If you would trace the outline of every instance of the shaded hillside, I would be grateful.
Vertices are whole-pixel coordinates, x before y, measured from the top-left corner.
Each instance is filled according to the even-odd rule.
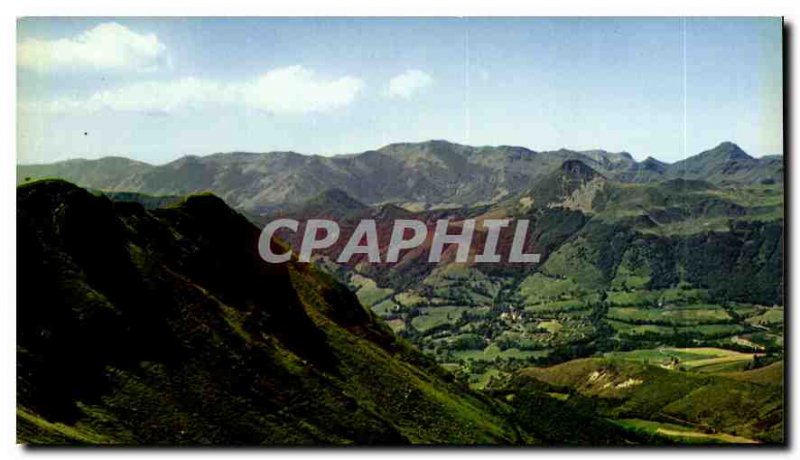
[[[335,221],[341,230],[338,240],[329,247],[314,251],[316,261],[323,264],[327,270],[339,273],[355,271],[375,280],[378,284],[396,289],[414,287],[438,266],[427,261],[438,219],[447,219],[450,223],[450,232],[455,232],[463,219],[474,219],[476,223],[469,257],[483,252],[486,241],[486,229],[482,224],[483,219],[512,217],[516,211],[513,204],[507,209],[508,202],[492,206],[467,207],[454,209],[421,211],[414,213],[391,204],[374,207],[363,205],[342,191],[335,189],[324,192],[302,204],[290,206],[280,212],[257,218],[264,223],[274,219],[286,217],[299,220],[297,232],[281,229],[276,233],[298,253],[305,235],[305,222],[309,219],[330,219]],[[585,223],[587,217],[578,211],[558,207],[530,208],[518,216],[530,220],[526,237],[525,252],[542,254],[545,258]],[[335,263],[362,218],[375,220],[381,262],[369,263],[365,254],[355,254],[347,262]],[[515,222],[500,230],[495,252],[501,256],[498,263],[469,264],[486,273],[513,278],[535,270],[535,264],[508,263],[508,259],[516,228]],[[395,219],[412,219],[425,223],[427,236],[417,248],[399,251],[397,263],[385,263]],[[563,163],[565,169],[552,174],[554,180],[565,188],[563,196],[549,194],[561,200],[587,180],[580,174],[586,174],[589,179],[600,176],[582,163],[571,161]],[[454,263],[457,247],[447,244],[443,251],[441,265]]]
[[[155,196],[133,192],[97,192],[103,194],[113,201],[126,202],[133,202],[138,203],[150,210],[168,206],[179,203],[184,199],[180,196]]]
[[[531,206],[539,208],[558,205],[562,207],[575,209],[590,210],[596,194],[605,186],[606,178],[580,160],[566,160],[559,168],[545,176],[534,185],[528,194],[524,195],[522,199],[529,198]]]
[[[136,191],[132,189],[125,190],[119,186],[129,177],[148,172],[156,167],[149,164],[121,157],[106,157],[96,160],[76,159],[50,164],[28,165],[18,167],[18,183],[24,183],[34,179],[46,177],[64,178],[76,183],[83,184],[87,187],[106,190]]]
[[[720,301],[729,300],[774,305],[783,305],[783,221],[732,223],[728,232],[703,232],[690,235],[664,235],[642,234],[620,223],[611,224],[592,220],[549,257],[540,268],[543,274],[570,279],[587,288],[624,287],[626,282],[636,277],[637,288],[659,289],[684,282],[710,291],[712,297]]]
[[[309,266],[263,264],[255,249],[259,230],[212,195],[193,196],[173,207],[150,211],[135,203],[116,203],[61,181],[43,181],[18,188],[18,317],[17,332],[18,440],[33,444],[92,443],[133,444],[259,444],[422,443],[485,444],[517,442],[518,438],[498,414],[498,407],[449,383],[445,372],[400,340],[363,308],[348,290]]]
[[[362,216],[366,216],[372,213],[373,209],[366,205],[356,200],[340,189],[329,189],[301,204],[290,206],[280,212],[280,215],[291,216],[302,216],[302,219],[319,218],[324,218],[333,219],[338,222],[345,221],[354,221]]]
[[[179,195],[207,191],[215,193],[232,206],[257,214],[274,211],[277,207],[301,203],[329,189],[339,189],[361,202],[369,205],[391,202],[422,206],[426,208],[493,203],[530,190],[568,161],[579,161],[610,180],[618,182],[648,183],[677,177],[735,184],[780,183],[783,179],[782,158],[751,158],[732,143],[724,143],[713,149],[671,165],[650,159],[638,163],[627,152],[613,153],[602,150],[576,151],[564,149],[539,153],[519,146],[475,147],[442,141],[430,141],[419,143],[399,143],[357,154],[333,156],[303,155],[291,152],[251,153],[238,152],[200,157],[187,156],[161,166],[154,166],[119,158],[106,158],[99,160],[74,160],[46,165],[18,165],[18,183],[37,178],[59,177],[88,188],[112,191],[138,192],[154,195]]]
[[[669,165],[652,157],[649,157],[641,162],[633,164],[624,171],[618,173],[615,178],[621,182],[642,183],[648,183],[660,180],[665,174]]]

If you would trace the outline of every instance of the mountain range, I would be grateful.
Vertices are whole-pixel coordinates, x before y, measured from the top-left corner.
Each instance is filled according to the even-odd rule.
[[[420,143],[399,143],[357,154],[327,157],[286,152],[256,153],[219,153],[201,157],[189,156],[158,166],[118,157],[108,157],[95,160],[70,160],[51,164],[18,166],[18,183],[38,178],[59,177],[88,188],[109,191],[136,192],[152,195],[181,195],[206,191],[214,192],[233,207],[257,214],[269,212],[289,204],[300,204],[329,189],[339,189],[365,204],[398,203],[411,210],[493,203],[528,190],[567,161],[579,161],[610,180],[626,183],[648,183],[677,178],[700,179],[719,185],[736,184],[780,183],[783,179],[783,162],[781,157],[753,158],[733,143],[727,142],[676,163],[668,164],[651,158],[638,162],[627,152],[614,153],[601,150],[579,151],[565,150],[536,152],[523,147],[474,147],[443,141],[429,141]]]

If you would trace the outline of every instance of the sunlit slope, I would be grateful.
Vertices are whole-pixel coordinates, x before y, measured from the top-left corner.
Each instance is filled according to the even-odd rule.
[[[528,368],[520,371],[518,378],[532,378],[552,386],[555,392],[576,392],[595,401],[607,416],[614,419],[634,419],[676,424],[709,433],[724,433],[761,442],[780,443],[783,439],[783,401],[782,376],[765,368],[749,371],[719,374],[692,372],[692,363],[707,359],[711,356],[730,356],[730,352],[705,349],[685,349],[677,354],[672,352],[675,360],[658,361],[661,354],[669,356],[670,350],[654,350],[649,360],[639,352],[632,356],[618,355],[613,358],[592,358],[580,359],[547,368]]]

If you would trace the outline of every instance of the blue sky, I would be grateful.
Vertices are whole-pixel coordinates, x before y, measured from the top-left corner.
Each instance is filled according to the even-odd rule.
[[[672,162],[730,139],[755,156],[782,153],[781,19],[455,19],[22,19],[18,24],[18,161],[24,163],[119,155],[160,164],[187,154],[203,155],[216,152],[289,150],[326,155],[358,152],[397,142],[443,139],[474,145],[521,145],[536,150],[602,148],[611,151],[628,151],[640,159],[650,156]]]

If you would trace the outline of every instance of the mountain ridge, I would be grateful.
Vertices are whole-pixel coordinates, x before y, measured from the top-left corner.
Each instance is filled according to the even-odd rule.
[[[564,149],[540,153],[520,146],[475,147],[438,140],[419,143],[397,143],[361,153],[328,157],[287,152],[253,153],[245,152],[217,153],[206,156],[187,156],[159,166],[116,158],[59,162],[47,165],[18,165],[18,184],[35,178],[62,177],[84,187],[109,191],[137,192],[158,195],[181,195],[211,190],[233,206],[257,214],[262,214],[279,205],[300,203],[328,189],[340,189],[364,204],[397,203],[423,203],[429,206],[489,203],[524,192],[558,168],[566,161],[580,161],[610,180],[618,182],[647,183],[677,178],[700,179],[715,183],[774,183],[783,181],[783,166],[781,160],[752,158],[733,143],[726,142],[692,157],[670,164],[649,158],[637,163],[628,152],[613,153],[602,150],[576,151]]]
[[[164,163],[155,163],[135,159],[121,155],[108,155],[96,158],[75,157],[46,163],[18,163],[17,166],[35,166],[50,165],[86,161],[90,162],[109,159],[121,159],[140,164],[157,167],[166,165],[184,158],[195,158],[199,159],[213,157],[242,156],[260,156],[275,155],[328,158],[343,158],[383,151],[391,148],[424,145],[429,144],[445,144],[454,146],[465,147],[479,151],[486,149],[493,149],[506,151],[510,153],[526,152],[530,154],[545,154],[561,152],[568,153],[578,153],[586,155],[598,154],[625,157],[641,163],[651,159],[668,166],[683,160],[678,160],[671,162],[661,160],[652,155],[648,155],[642,161],[637,161],[631,152],[625,151],[614,152],[599,148],[594,148],[582,150],[563,147],[552,150],[534,150],[526,146],[505,144],[491,145],[475,145],[463,144],[442,139],[431,139],[426,141],[412,142],[394,142],[375,149],[369,149],[359,152],[342,153],[331,155],[325,155],[317,153],[306,153],[293,150],[248,151],[242,150],[218,151],[206,154],[187,154]],[[765,154],[761,156],[752,156],[746,153],[733,141],[721,141],[716,147],[691,155],[696,156],[725,145],[731,145],[740,150],[751,159],[778,159],[783,158],[783,154]]]

